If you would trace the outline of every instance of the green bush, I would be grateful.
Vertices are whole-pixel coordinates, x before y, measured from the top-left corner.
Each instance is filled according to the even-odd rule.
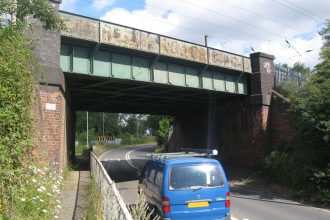
[[[296,130],[296,136],[281,146],[277,146],[277,150],[271,153],[264,161],[262,171],[262,175],[266,180],[288,186],[296,190],[299,196],[315,201],[325,203],[329,202],[330,176],[330,101],[330,23],[329,20],[326,26],[321,32],[324,43],[320,55],[322,61],[316,66],[315,73],[311,74],[308,81],[301,88],[293,87],[289,85],[285,88],[281,88],[283,93],[289,98],[289,114]]]
[[[285,152],[273,151],[269,156],[264,159],[262,172],[261,172],[263,176],[267,181],[291,187],[299,188],[301,186],[306,184],[306,180],[312,177],[313,174],[310,163],[308,163],[306,159],[304,154],[301,154]]]
[[[62,183],[62,173],[58,168],[56,163],[52,168],[45,167],[41,168],[36,166],[30,166],[19,176],[20,182],[16,184],[20,187],[12,190],[13,195],[12,199],[14,204],[14,214],[11,219],[49,219],[58,218],[57,214],[58,214],[61,208],[61,201],[59,200],[60,194],[60,190]]]
[[[311,199],[314,201],[318,201],[324,203],[329,204],[330,200],[330,163],[328,163],[326,168],[321,170],[317,169],[314,170],[313,177],[311,178],[311,182],[314,184],[316,192],[315,193],[311,192],[310,191],[311,197]]]
[[[328,203],[330,200],[330,163],[324,168],[316,169],[312,159],[313,157],[310,153],[297,151],[289,152],[285,152],[273,151],[269,156],[265,158],[262,164],[261,174],[264,179],[268,182],[274,183],[289,187],[295,190],[297,197],[322,203]]]
[[[32,53],[27,47],[28,42],[22,38],[17,30],[19,27],[9,27],[5,28],[0,28],[0,117],[0,191],[1,196],[0,205],[0,214],[9,211],[12,204],[12,191],[16,189],[18,179],[16,178],[23,173],[26,168],[26,164],[32,160],[32,151],[33,147],[32,138],[32,130],[33,118],[31,112],[33,102],[34,86],[34,76],[30,73],[33,69],[32,64],[34,59]]]
[[[168,140],[171,124],[170,118],[169,117],[165,117],[159,120],[159,129],[157,131],[157,141],[158,145],[166,145],[168,144]]]
[[[47,219],[56,218],[55,207],[58,206],[56,199],[59,186],[57,176],[54,172],[59,169],[52,170],[37,163],[37,152],[34,151],[33,134],[33,109],[35,89],[35,74],[41,71],[31,49],[32,40],[22,37],[27,35],[29,25],[26,16],[29,15],[35,19],[39,19],[46,28],[62,29],[63,22],[54,9],[47,0],[29,1],[20,1],[16,5],[16,1],[6,0],[2,0],[0,6],[0,15],[8,15],[15,11],[17,20],[15,24],[9,21],[7,26],[0,26],[0,142],[0,219]],[[2,16],[0,19],[2,21],[6,18]]]
[[[84,132],[78,133],[76,135],[76,140],[78,141],[79,145],[85,145],[86,147],[87,139],[87,131],[82,131]],[[96,140],[96,135],[95,128],[90,128],[92,129],[88,129],[88,138],[89,142],[95,140]]]

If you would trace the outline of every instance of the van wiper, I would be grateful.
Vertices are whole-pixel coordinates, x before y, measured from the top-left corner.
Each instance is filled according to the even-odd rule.
[[[205,186],[191,186],[190,189],[193,189],[194,192],[199,190],[205,188]]]

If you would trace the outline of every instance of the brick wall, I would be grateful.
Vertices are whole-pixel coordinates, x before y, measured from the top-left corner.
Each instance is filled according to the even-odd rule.
[[[293,124],[293,122],[291,121],[287,111],[289,107],[288,103],[281,98],[275,95],[272,96],[271,115],[271,124],[270,137],[271,149],[276,149],[277,146],[283,141],[287,140],[291,138],[295,135],[295,130]]]
[[[65,117],[66,113],[65,100],[62,93],[58,87],[43,86],[42,85],[38,91],[40,100],[36,100],[38,105],[37,114],[37,121],[38,125],[37,132],[42,137],[39,137],[39,144],[37,148],[39,154],[44,157],[40,159],[50,162],[48,163],[57,162],[60,164],[62,168],[67,164],[66,147],[66,119]]]
[[[179,150],[179,147],[204,148],[218,148],[221,154],[220,159],[227,163],[238,166],[253,167],[259,164],[266,154],[271,149],[273,144],[278,140],[278,136],[284,137],[284,133],[288,131],[281,128],[285,123],[284,116],[278,113],[281,112],[276,104],[272,106],[271,94],[274,83],[274,77],[275,73],[273,61],[274,57],[270,55],[262,53],[255,53],[251,55],[252,68],[253,72],[250,77],[249,84],[249,97],[233,98],[229,101],[222,103],[213,103],[218,106],[208,109],[202,109],[197,112],[188,114],[184,116],[177,116],[177,122],[174,126],[174,132],[171,138],[169,148],[172,151]]]
[[[33,32],[26,31],[27,34],[34,39],[33,49],[40,65],[40,72],[36,74],[37,83],[35,109],[36,121],[34,126],[35,130],[35,141],[37,145],[36,149],[41,157],[40,159],[50,163],[54,162],[58,162],[63,169],[67,163],[67,122],[66,118],[67,112],[67,103],[64,95],[65,87],[65,81],[63,73],[60,67],[60,32],[45,30],[39,22],[35,22],[33,25]],[[58,11],[59,4],[53,1],[52,4]]]

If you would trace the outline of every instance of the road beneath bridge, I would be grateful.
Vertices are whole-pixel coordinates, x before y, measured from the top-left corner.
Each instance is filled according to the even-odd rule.
[[[231,187],[231,204],[232,220],[297,220],[295,219],[304,220],[326,220],[330,219],[330,211],[325,209],[321,209],[309,206],[289,200],[265,192],[265,189],[253,189],[235,185],[236,186]],[[146,154],[155,151],[155,145],[146,145],[144,146],[137,146],[114,149],[103,154],[100,158],[110,176],[116,183],[118,189],[126,204],[133,204],[136,200],[137,196],[138,176],[138,171],[142,169],[147,161]],[[234,175],[237,180],[237,175],[233,174],[234,170],[229,168],[227,172],[231,186],[234,185],[231,178]]]

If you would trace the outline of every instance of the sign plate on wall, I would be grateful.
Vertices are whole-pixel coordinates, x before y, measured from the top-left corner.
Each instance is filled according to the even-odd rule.
[[[52,103],[46,103],[46,110],[52,110],[52,111],[56,110],[56,104]]]

